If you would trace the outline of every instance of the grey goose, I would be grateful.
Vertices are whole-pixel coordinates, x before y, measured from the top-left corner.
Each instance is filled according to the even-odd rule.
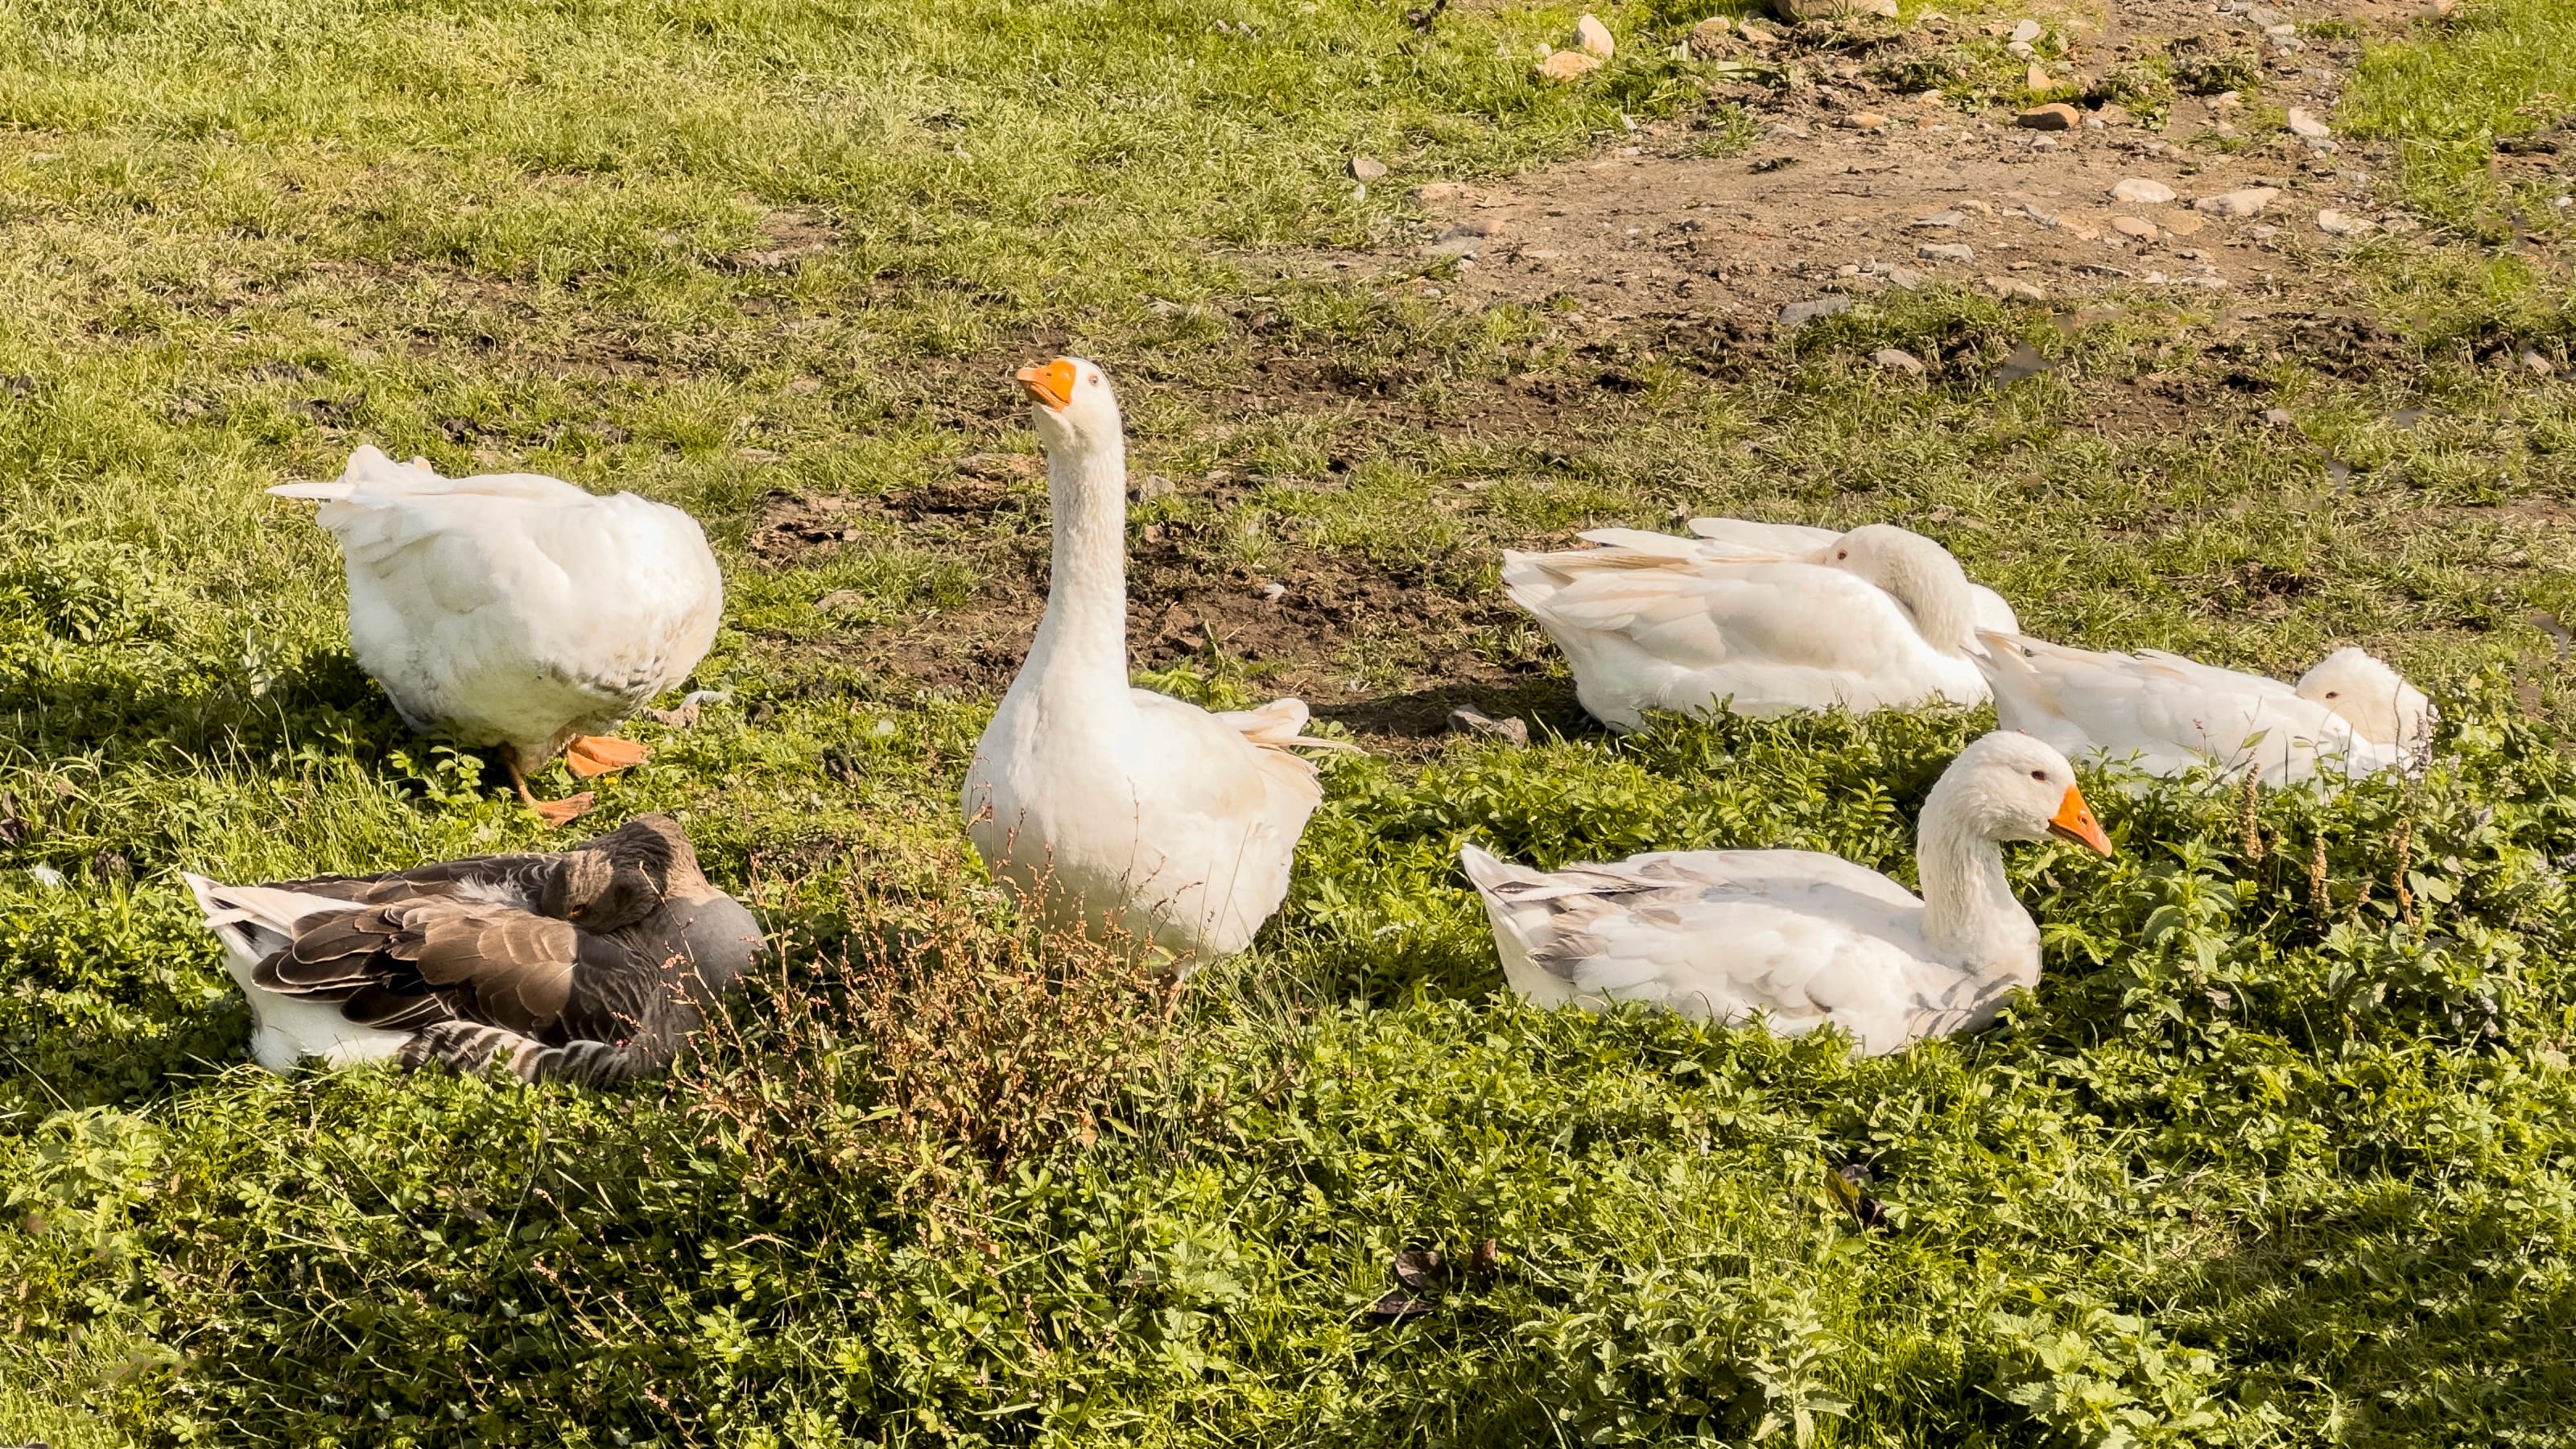
[[[280,1074],[309,1056],[334,1066],[390,1058],[414,1067],[435,1061],[461,1071],[482,1072],[503,1056],[521,1078],[611,1084],[662,1071],[701,1022],[703,1006],[733,986],[764,949],[759,925],[748,909],[706,881],[683,828],[657,813],[561,852],[465,858],[369,877],[331,876],[241,887],[185,875],[255,1015],[252,1058]]]

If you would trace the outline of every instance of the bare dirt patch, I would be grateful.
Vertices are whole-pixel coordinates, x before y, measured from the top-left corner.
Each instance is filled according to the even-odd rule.
[[[2330,252],[2373,230],[2418,225],[2386,203],[2371,150],[2331,134],[2303,136],[2279,129],[2278,114],[2236,96],[2177,96],[2165,123],[2151,130],[2114,105],[2078,106],[2072,130],[2024,129],[2009,108],[1964,115],[1932,93],[1905,94],[1886,82],[1890,70],[1828,49],[1799,52],[1815,73],[1778,86],[1722,85],[1759,126],[1751,150],[1722,158],[1693,153],[1709,139],[1677,126],[1645,130],[1612,154],[1535,171],[1488,187],[1424,187],[1427,224],[1412,252],[1389,270],[1455,260],[1455,272],[1411,284],[1468,306],[1543,302],[1612,324],[1681,317],[1750,317],[1777,324],[1783,309],[1946,281],[2030,301],[2079,299],[2109,290],[2169,289],[2178,303],[2328,301],[2343,280]],[[2058,81],[2077,81],[2182,39],[2259,65],[2261,106],[2293,107],[2327,121],[2360,45],[2351,37],[2281,34],[2278,12],[2160,2],[2115,5],[2108,26],[2070,29],[2073,54],[2047,63]],[[2353,3],[2281,7],[2296,19],[2388,20],[2395,7]],[[2278,192],[2255,215],[2236,215],[2209,199],[2262,187]]]

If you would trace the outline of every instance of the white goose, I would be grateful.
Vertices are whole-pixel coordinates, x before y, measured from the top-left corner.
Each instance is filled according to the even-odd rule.
[[[700,527],[683,511],[623,492],[603,498],[551,477],[525,473],[444,479],[419,458],[405,465],[363,445],[338,481],[291,483],[268,490],[280,496],[324,500],[316,521],[339,539],[345,555],[352,653],[413,728],[475,748],[496,746],[519,796],[551,824],[562,825],[591,808],[591,793],[539,803],[525,777],[563,750],[575,775],[593,776],[641,762],[646,747],[601,735],[687,676],[710,648],[722,609],[722,577]]]
[[[1693,526],[1741,533],[1690,539],[1620,528],[1584,533],[1598,548],[1549,554],[1506,552],[1501,576],[1511,599],[1533,615],[1569,658],[1583,707],[1617,732],[1641,729],[1645,710],[1705,711],[1720,706],[1757,718],[1840,706],[1857,712],[1943,701],[1970,706],[1988,697],[1973,638],[1981,618],[2010,615],[1998,597],[1985,604],[1952,555],[1937,542],[1893,525],[1869,525],[1844,534],[1728,520],[1695,520]]]
[[[1124,939],[1169,962],[1177,976],[1244,948],[1285,896],[1294,848],[1322,795],[1315,771],[1293,748],[1351,749],[1343,742],[1303,737],[1307,706],[1290,697],[1249,712],[1214,714],[1173,698],[1129,687],[1124,581],[1126,480],[1122,418],[1111,390],[1095,364],[1060,358],[1016,373],[1047,450],[1054,538],[1049,596],[1031,652],[980,741],[961,796],[970,838],[999,881],[1053,920],[1104,939]]]
[[[2337,650],[2291,685],[2153,650],[2130,654],[2087,651],[2008,634],[1986,634],[1986,664],[2001,725],[2043,738],[2073,758],[2129,759],[2144,773],[2171,777],[2203,764],[2231,773],[2249,770],[2264,785],[2279,786],[2325,773],[2361,776],[2392,767],[2417,767],[2428,757],[2434,713],[2426,697],[2380,660],[2355,647]]]
[[[1830,1022],[1846,1030],[1866,1054],[1886,1053],[1923,1038],[1977,1029],[1992,1022],[2013,991],[2035,985],[2040,967],[2040,933],[2010,891],[1998,842],[2058,836],[2109,856],[2113,848],[2089,809],[2062,754],[2030,736],[1998,731],[1969,744],[1944,772],[1924,805],[1917,831],[1921,899],[1889,878],[1837,857],[1803,850],[1654,853],[1547,874],[1504,863],[1472,845],[1461,850],[1462,864],[1483,899],[1508,980],[1536,1005],[1600,1008],[1616,1000],[1648,1001],[1691,1016],[1736,1022],[1760,1012],[1772,1030],[1793,1036]]]

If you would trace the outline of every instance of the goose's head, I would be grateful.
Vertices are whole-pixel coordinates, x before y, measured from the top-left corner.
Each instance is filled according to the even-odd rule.
[[[2426,696],[2409,684],[2387,664],[2357,647],[2336,650],[2302,676],[2293,687],[2298,696],[2322,704],[2349,722],[2358,735],[2375,744],[2418,750],[2429,748],[2435,712]]]
[[[584,845],[560,854],[535,903],[540,914],[564,920],[586,931],[616,930],[643,921],[663,906],[663,892],[643,867],[631,860],[621,860],[606,850]]]
[[[1905,609],[1927,640],[1944,649],[1959,649],[1973,643],[1974,597],[1969,580],[1955,557],[1937,541],[1893,524],[1873,524],[1850,530],[1824,549],[1820,560],[1825,566],[1849,572],[1878,587]]]
[[[1019,368],[1015,379],[1031,403],[1036,429],[1050,454],[1060,449],[1078,451],[1121,443],[1124,425],[1114,394],[1097,365],[1085,359],[1059,356],[1047,364]]]
[[[1927,820],[1936,814],[1975,837],[1995,841],[2059,838],[2080,844],[2106,857],[2115,852],[2078,788],[2072,766],[2061,752],[2035,737],[2016,731],[1995,731],[1970,743],[1941,775],[1926,806]]]

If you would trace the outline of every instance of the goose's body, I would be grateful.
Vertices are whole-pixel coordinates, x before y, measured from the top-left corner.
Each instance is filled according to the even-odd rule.
[[[1702,712],[1721,706],[1756,718],[1839,707],[1858,712],[1939,702],[1967,705],[1986,699],[1987,687],[1973,655],[1979,618],[2010,616],[2001,600],[1969,583],[1948,552],[1929,539],[1883,524],[1843,533],[1704,518],[1693,523],[1719,532],[1693,540],[1621,528],[1585,533],[1592,549],[1546,554],[1505,553],[1502,578],[1510,597],[1533,616],[1567,655],[1584,708],[1616,731],[1641,729],[1646,710]]]
[[[761,933],[749,911],[704,880],[685,834],[666,816],[647,816],[565,853],[468,858],[375,877],[331,877],[240,887],[185,875],[254,1013],[253,1059],[280,1074],[309,1058],[336,1067],[372,1060],[439,1061],[465,1071],[481,1070],[505,1049],[519,1075],[603,1083],[630,1079],[665,1067],[699,1021],[703,1005],[731,987],[761,951]]]
[[[1843,533],[1821,527],[1713,517],[1693,517],[1686,525],[1704,549],[1794,557],[1817,558],[1842,541]],[[1970,589],[1976,630],[2018,633],[2020,628],[2016,613],[2005,599],[1992,588],[1971,582]],[[1723,554],[1711,551],[1712,558]]]
[[[2042,737],[2071,757],[2124,760],[2150,775],[2175,776],[2204,765],[2229,773],[2251,771],[2261,783],[2277,786],[2325,774],[2357,776],[2419,763],[2428,749],[2432,712],[2426,698],[2374,658],[2356,649],[2339,650],[2293,685],[2152,650],[2130,654],[2087,651],[2012,635],[1990,634],[1985,657],[2001,725]]]
[[[1507,979],[1536,1005],[1599,1008],[1615,1001],[1639,1001],[1725,1022],[1760,1016],[1776,1032],[1795,1035],[1832,1022],[1871,1055],[1991,1023],[2012,992],[2036,984],[2040,958],[2039,931],[2008,890],[1998,841],[2060,835],[2108,855],[2111,848],[2076,788],[2070,764],[2039,740],[1999,731],[1974,743],[1949,767],[1926,804],[1918,833],[1922,898],[1884,876],[1839,858],[1807,851],[1669,852],[1545,873],[1507,864],[1470,845],[1461,860],[1484,901]]]
[[[1109,939],[1125,938],[1171,960],[1179,972],[1243,949],[1284,898],[1296,843],[1322,795],[1315,769],[1294,750],[1342,746],[1301,736],[1308,710],[1293,698],[1254,711],[1218,714],[1128,685],[1124,580],[1125,474],[1122,425],[1105,381],[1091,364],[1066,359],[1021,373],[1049,454],[1054,540],[1049,600],[1031,652],[980,741],[961,794],[970,838],[997,878],[1050,919]]]
[[[722,605],[722,578],[700,527],[685,512],[626,493],[600,497],[549,476],[509,473],[448,480],[420,463],[398,464],[373,447],[361,447],[338,482],[285,484],[272,493],[324,501],[316,520],[339,540],[345,556],[352,652],[413,728],[471,747],[501,746],[512,771],[534,770],[572,743],[576,773],[596,773],[642,759],[641,748],[597,737],[688,676],[714,640]]]

